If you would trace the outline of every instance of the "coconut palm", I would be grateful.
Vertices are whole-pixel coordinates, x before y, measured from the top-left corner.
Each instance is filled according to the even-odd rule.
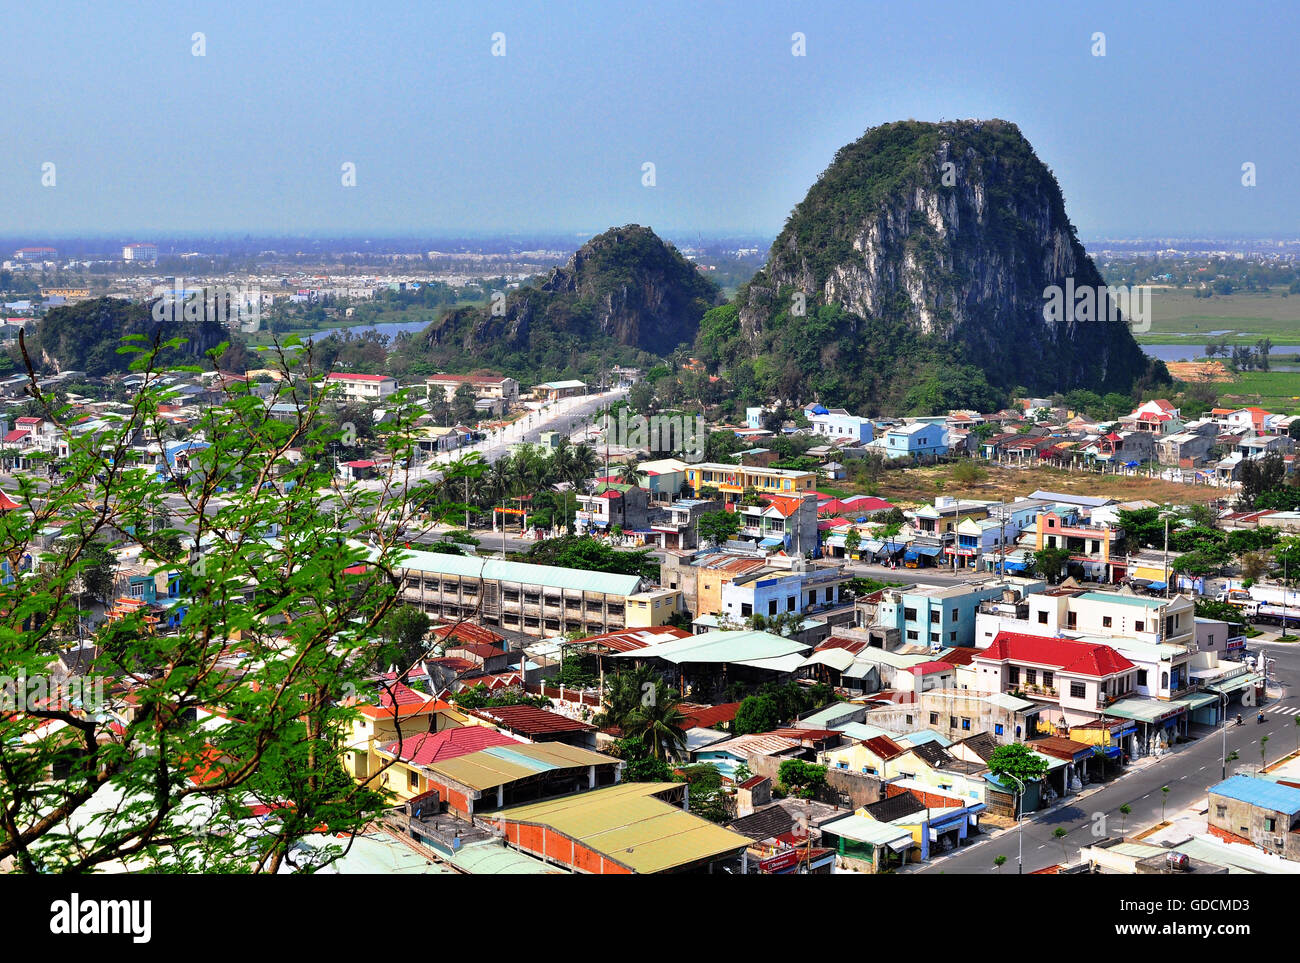
[[[640,701],[627,718],[624,728],[626,736],[640,738],[655,758],[666,760],[680,755],[685,751],[686,738],[683,726],[685,720],[679,708],[679,698],[658,678],[651,688],[643,692]]]

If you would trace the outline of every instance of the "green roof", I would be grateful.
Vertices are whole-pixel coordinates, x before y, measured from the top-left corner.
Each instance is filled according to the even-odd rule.
[[[641,589],[643,581],[639,576],[607,573],[473,556],[463,556],[436,552],[410,551],[402,553],[398,568],[436,574],[478,578],[575,591],[582,591],[619,596],[634,594]]]
[[[1171,599],[1141,597],[1111,592],[1094,592],[1082,593],[1078,598],[1088,600],[1117,603],[1146,608],[1155,608],[1167,604]]]
[[[643,648],[615,654],[614,658],[660,658],[673,664],[696,663],[713,663],[758,662],[803,654],[811,647],[771,633],[753,630],[731,630],[709,632],[650,645]],[[803,660],[799,658],[795,664],[801,664]]]

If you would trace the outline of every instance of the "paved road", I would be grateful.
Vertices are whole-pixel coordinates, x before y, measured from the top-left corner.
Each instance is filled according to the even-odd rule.
[[[1280,696],[1264,705],[1264,724],[1255,722],[1255,713],[1246,709],[1244,725],[1212,729],[1197,727],[1196,740],[1175,747],[1158,760],[1147,764],[1143,759],[1125,776],[1051,812],[1023,820],[1023,871],[1030,872],[1065,860],[1061,842],[1052,836],[1057,827],[1066,829],[1065,850],[1073,860],[1076,850],[1091,843],[1098,813],[1106,817],[1101,835],[1118,835],[1156,824],[1162,819],[1162,786],[1169,788],[1163,811],[1173,814],[1204,798],[1207,788],[1222,779],[1225,735],[1227,755],[1236,750],[1240,759],[1226,764],[1229,776],[1238,766],[1260,766],[1261,736],[1268,735],[1267,756],[1269,763],[1296,749],[1300,727],[1300,644],[1257,644],[1251,643],[1277,662],[1270,677],[1270,692]],[[1013,829],[903,872],[938,873],[995,873],[994,856],[1008,857],[1002,872],[1015,873],[1020,831]],[[1133,810],[1126,819],[1118,810],[1126,802]]]

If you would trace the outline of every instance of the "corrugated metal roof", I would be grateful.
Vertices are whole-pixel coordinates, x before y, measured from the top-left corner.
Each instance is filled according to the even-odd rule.
[[[638,576],[607,573],[471,556],[462,556],[435,552],[412,551],[403,552],[398,567],[402,569],[464,577],[473,577],[577,591],[584,591],[614,595],[629,595],[639,591],[644,581]]]
[[[543,772],[567,768],[574,768],[618,762],[613,757],[561,743],[544,743],[540,744],[522,744],[511,747],[494,747],[429,766],[429,770],[477,791],[483,791]]]
[[[750,838],[715,825],[653,795],[666,789],[666,784],[626,783],[506,810],[499,815],[506,821],[546,825],[640,874],[661,872],[742,850],[750,844]]]
[[[809,646],[767,632],[742,630],[710,631],[710,632],[654,644],[633,652],[613,654],[614,658],[629,657],[641,659],[655,657],[675,664],[692,663],[754,662],[777,659],[783,656],[797,655],[809,651]]]
[[[855,813],[823,824],[821,828],[823,833],[830,833],[843,838],[874,845],[886,845],[912,839],[911,832],[889,823],[881,822]]]
[[[1223,796],[1265,809],[1293,816],[1300,812],[1300,789],[1295,789],[1278,783],[1243,775],[1235,775],[1209,788],[1209,793]]]

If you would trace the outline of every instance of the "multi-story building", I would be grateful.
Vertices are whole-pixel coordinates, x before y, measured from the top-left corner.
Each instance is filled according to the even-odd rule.
[[[886,590],[876,609],[874,625],[898,630],[902,644],[926,645],[933,649],[957,646],[972,646],[975,642],[978,613],[982,602],[1000,597],[1009,589],[1015,592],[1044,586],[1041,581],[1008,579],[979,582],[966,585],[946,586],[919,584],[897,589]]]
[[[604,484],[591,494],[577,494],[576,499],[578,508],[575,517],[576,534],[583,535],[593,532],[608,532],[616,528],[623,530],[646,530],[649,524],[647,492],[635,485],[623,484]]]
[[[326,377],[326,386],[338,392],[347,400],[365,402],[377,402],[387,398],[398,390],[398,381],[391,376],[366,374],[356,374],[333,372]]]
[[[1107,706],[1135,691],[1137,670],[1133,663],[1109,646],[1096,642],[1086,642],[1001,631],[972,661],[978,691],[990,693],[1013,693],[1057,708],[1066,724],[1087,722],[1103,717]]]
[[[782,572],[759,571],[733,579],[721,587],[722,614],[738,623],[757,615],[767,618],[787,613],[804,614],[838,606],[840,601],[840,587],[849,577],[840,567],[830,569]]]
[[[832,409],[824,413],[812,415],[808,417],[814,435],[826,437],[833,441],[847,439],[856,444],[863,444],[873,441],[874,429],[871,419],[853,415],[842,409]]]
[[[479,557],[415,551],[407,553],[399,570],[403,579],[402,598],[430,614],[445,618],[472,618],[483,624],[536,636],[578,632],[597,635],[627,627],[627,599],[651,587],[639,576],[597,572]]]
[[[721,501],[701,499],[679,499],[667,507],[666,518],[652,520],[649,528],[657,534],[658,547],[673,550],[695,549],[699,543],[698,530],[699,520],[703,515],[723,510]]]
[[[451,403],[461,385],[467,385],[473,390],[476,400],[486,400],[494,403],[503,411],[507,410],[518,401],[519,385],[517,380],[509,377],[442,374],[430,376],[426,379],[426,391],[429,398],[438,398],[441,391],[441,399]]]
[[[158,257],[158,249],[156,245],[149,243],[131,243],[124,245],[122,251],[122,261],[151,264],[156,264]]]
[[[744,466],[705,462],[696,464],[688,464],[686,468],[686,481],[695,496],[699,497],[700,489],[715,488],[721,493],[724,503],[729,506],[738,503],[746,492],[755,492],[763,494],[795,495],[802,491],[815,489],[817,474],[810,472],[752,466]]]
[[[1154,644],[1170,644],[1191,648],[1195,640],[1194,606],[1190,598],[1178,595],[1168,599],[1121,593],[1058,588],[1029,594],[1017,601],[991,600],[982,606],[976,618],[976,647],[986,647],[1001,630],[1039,635],[1105,638],[1122,637]]]
[[[1069,562],[1081,566],[1085,578],[1101,581],[1111,582],[1123,577],[1126,571],[1124,556],[1115,556],[1115,550],[1124,533],[1121,528],[1104,524],[1098,525],[1082,520],[1076,510],[1047,511],[1039,515],[1031,529],[1026,530],[1032,535],[1032,550],[1064,549],[1071,553]]]
[[[756,542],[761,548],[802,555],[819,552],[819,535],[816,494],[809,493],[802,496],[769,495],[762,498],[762,504],[736,504],[731,508],[742,517],[737,536],[740,540]]]

